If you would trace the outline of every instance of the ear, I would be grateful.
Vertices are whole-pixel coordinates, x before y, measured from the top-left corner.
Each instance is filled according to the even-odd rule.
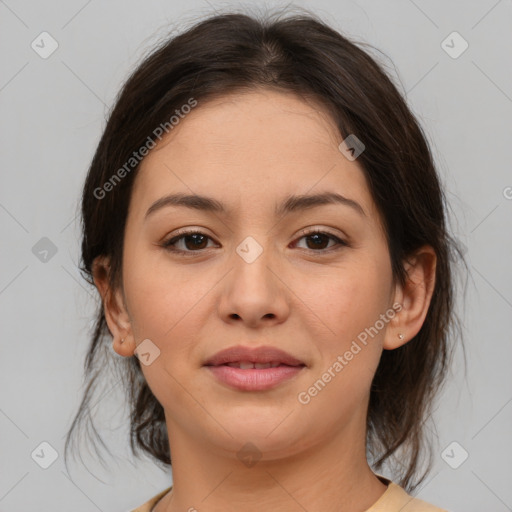
[[[412,257],[405,262],[406,280],[405,285],[396,284],[394,299],[395,303],[401,305],[401,309],[397,309],[398,312],[391,321],[386,332],[383,344],[383,349],[392,350],[398,348],[412,339],[420,331],[428,311],[435,285],[436,265],[437,258],[434,249],[430,246],[426,245],[417,250]]]
[[[97,256],[93,262],[92,267],[92,272],[94,283],[102,298],[102,303],[106,320],[109,330],[113,337],[113,348],[120,356],[132,356],[136,347],[134,338],[132,332],[130,317],[127,310],[122,292],[118,289],[114,290],[111,287],[109,282],[110,266],[109,258],[105,256]]]

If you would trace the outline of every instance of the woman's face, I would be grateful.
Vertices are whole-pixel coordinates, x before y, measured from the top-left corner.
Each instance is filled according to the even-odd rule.
[[[342,139],[324,109],[293,95],[265,89],[201,103],[192,110],[143,161],[134,184],[125,233],[123,269],[124,299],[132,336],[137,346],[145,339],[148,365],[141,365],[149,386],[165,411],[172,449],[174,439],[186,435],[233,458],[246,443],[252,443],[265,459],[281,458],[350,432],[363,438],[370,385],[380,357],[385,336],[396,336],[390,311],[396,299],[385,235],[359,163],[346,158],[338,147]],[[250,349],[265,346],[283,350],[302,363],[300,367],[272,370],[211,368],[204,364],[219,351],[240,346]],[[150,212],[151,206],[171,194],[206,196],[225,210],[186,206],[162,202]],[[342,202],[292,201],[289,197],[328,194],[346,197]],[[181,229],[201,234],[182,237],[165,248],[165,243],[175,238]],[[259,373],[251,382],[247,372]],[[313,228],[324,234],[307,235]]]

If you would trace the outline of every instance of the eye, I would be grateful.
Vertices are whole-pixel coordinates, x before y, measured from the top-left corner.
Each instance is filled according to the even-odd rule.
[[[165,241],[160,245],[167,250],[185,255],[192,252],[198,252],[207,248],[205,245],[205,241],[211,238],[207,235],[199,231],[189,230],[191,231],[179,231],[177,235],[166,241]],[[174,247],[179,243],[183,242],[182,247],[184,246],[186,250]]]
[[[212,238],[205,234],[196,230],[185,231],[178,231],[178,234],[167,240],[160,245],[167,250],[173,252],[183,255],[192,255],[189,253],[200,252],[208,248],[205,244]],[[330,252],[332,246],[326,251],[325,242],[333,241],[339,246],[348,246],[347,242],[334,235],[319,229],[313,229],[308,231],[304,230],[301,232],[302,236],[297,240],[308,239],[313,242],[310,246],[305,247],[306,250],[310,250],[314,252]],[[181,248],[176,247],[181,243]],[[337,247],[335,250],[341,247]]]
[[[329,239],[334,241],[340,246],[349,246],[346,242],[338,237],[328,232],[323,231],[319,229],[313,229],[309,231],[305,230],[301,232],[303,236],[298,240],[307,239],[312,241],[312,246],[307,246],[306,249],[311,250],[315,252],[330,252],[331,248],[327,251],[324,246],[326,241],[329,242]],[[333,250],[339,249],[341,247],[337,247]]]

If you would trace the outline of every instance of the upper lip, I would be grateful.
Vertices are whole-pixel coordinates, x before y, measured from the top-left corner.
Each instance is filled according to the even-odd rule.
[[[241,346],[235,346],[219,351],[205,362],[204,366],[217,366],[229,363],[245,362],[260,363],[273,363],[277,362],[291,366],[304,366],[306,364],[284,351],[270,346],[261,346],[256,348],[252,348]]]

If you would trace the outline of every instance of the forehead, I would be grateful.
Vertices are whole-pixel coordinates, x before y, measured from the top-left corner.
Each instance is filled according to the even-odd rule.
[[[276,198],[293,194],[302,194],[329,190],[354,199],[366,206],[367,211],[372,209],[370,194],[361,168],[357,162],[347,160],[339,150],[338,145],[343,139],[325,107],[310,99],[306,100],[292,93],[260,89],[254,91],[232,94],[204,102],[199,101],[143,160],[139,169],[132,196],[142,208],[169,192],[193,193],[218,197],[230,207],[242,206],[246,202],[274,207]]]

